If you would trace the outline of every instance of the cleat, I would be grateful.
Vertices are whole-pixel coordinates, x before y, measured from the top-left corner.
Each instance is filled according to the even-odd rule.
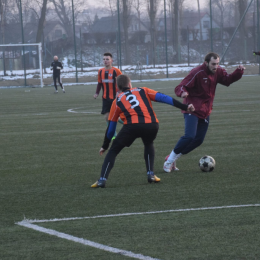
[[[57,90],[53,93],[58,93],[58,90]]]
[[[167,161],[169,157],[169,155],[165,157],[165,162],[163,168],[164,171],[170,173],[172,171],[176,171],[180,170],[176,167],[176,161],[175,161],[172,163],[170,163]]]
[[[156,183],[160,182],[160,177],[159,179],[156,175],[152,174],[148,174],[148,182],[151,183],[153,182]]]
[[[65,89],[63,87],[63,93],[65,93]]]
[[[97,188],[102,187],[100,188],[105,188],[106,180],[100,180],[96,181],[93,185],[92,183],[91,188]]]
[[[115,140],[116,137],[114,135],[111,140]]]

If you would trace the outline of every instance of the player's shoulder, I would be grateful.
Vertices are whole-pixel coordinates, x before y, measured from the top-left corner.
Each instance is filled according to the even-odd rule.
[[[121,70],[115,67],[112,67],[112,70],[116,71],[117,74],[122,74]]]

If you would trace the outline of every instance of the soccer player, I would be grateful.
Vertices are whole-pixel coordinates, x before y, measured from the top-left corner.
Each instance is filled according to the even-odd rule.
[[[245,68],[241,65],[232,73],[228,74],[225,69],[221,68],[219,65],[219,55],[213,52],[207,54],[203,64],[193,69],[182,81],[175,89],[176,96],[184,98],[183,103],[185,104],[192,103],[195,108],[194,112],[181,111],[184,113],[185,129],[184,136],[181,137],[170,154],[166,159],[163,168],[165,172],[170,172],[173,170],[177,170],[175,161],[183,155],[187,154],[202,144],[207,132],[209,124],[209,120],[213,105],[213,101],[215,96],[216,87],[218,83],[227,86],[239,80],[242,76]]]
[[[58,82],[60,86],[63,91],[64,94],[65,92],[65,90],[63,85],[62,84],[61,76],[60,73],[61,73],[60,70],[64,68],[63,67],[62,63],[58,60],[58,56],[54,56],[54,60],[51,64],[51,69],[53,72],[53,78],[55,89],[55,93],[59,93],[58,92],[56,81],[58,78]]]
[[[108,118],[110,110],[112,103],[116,96],[117,91],[116,78],[118,76],[122,74],[122,72],[118,69],[112,66],[113,61],[112,54],[110,53],[104,53],[103,58],[103,62],[105,67],[100,69],[98,72],[98,82],[96,90],[96,92],[93,97],[96,99],[100,93],[101,87],[103,91],[102,100],[102,109],[101,114],[103,114],[106,122],[108,123]],[[120,120],[119,121],[120,123],[124,123]]]
[[[91,186],[92,188],[105,187],[106,181],[112,168],[113,168],[116,157],[124,147],[128,147],[133,143],[136,138],[141,138],[144,144],[144,156],[147,172],[148,182],[158,182],[161,180],[154,173],[154,147],[153,142],[156,137],[159,127],[157,118],[152,106],[151,101],[166,103],[189,112],[195,111],[192,104],[187,105],[183,104],[169,96],[163,94],[148,88],[132,88],[130,78],[126,75],[121,75],[117,77],[117,85],[119,89],[119,93],[117,97],[113,102],[109,116],[109,124],[105,135],[104,142],[99,152],[101,156],[108,148],[117,124],[118,119],[121,113],[125,116],[124,125],[113,142],[111,147],[106,156],[101,171],[100,179]]]

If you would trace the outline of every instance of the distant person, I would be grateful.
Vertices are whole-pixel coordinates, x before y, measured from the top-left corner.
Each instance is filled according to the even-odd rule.
[[[154,154],[155,156],[153,141],[155,140],[159,127],[158,120],[152,106],[151,101],[155,101],[169,104],[183,110],[190,112],[194,111],[194,108],[192,104],[187,105],[183,104],[171,97],[145,87],[141,88],[132,88],[130,78],[126,75],[120,75],[116,78],[119,90],[119,93],[117,97],[113,102],[109,116],[109,124],[105,136],[104,142],[99,152],[101,156],[107,149],[115,131],[118,119],[121,114],[124,114],[125,118],[123,126],[113,142],[111,147],[106,156],[101,171],[100,179],[90,186],[93,188],[104,188],[109,174],[113,167],[117,156],[124,147],[129,147],[137,138],[141,138],[144,145],[144,157],[146,166],[148,182],[151,183],[156,183],[161,181],[154,173]]]
[[[60,72],[63,67],[62,63],[59,61],[58,60],[58,56],[54,56],[54,60],[51,64],[51,69],[53,72],[53,78],[55,89],[55,93],[59,93],[58,92],[56,81],[58,78],[58,82],[60,86],[63,91],[64,94],[65,92],[65,90],[63,85],[62,84],[61,76],[61,72]]]
[[[173,170],[178,170],[176,167],[176,160],[183,155],[187,154],[202,144],[207,132],[209,124],[209,119],[212,109],[217,83],[227,86],[241,79],[245,68],[241,64],[232,74],[228,74],[225,69],[221,68],[219,64],[220,59],[218,54],[211,52],[206,55],[203,64],[193,69],[182,81],[175,89],[175,93],[178,97],[182,97],[184,105],[192,103],[195,108],[194,112],[181,111],[184,113],[185,129],[184,136],[181,137],[170,154],[170,155],[165,158],[165,162],[163,168],[165,172],[170,172]]]
[[[112,54],[108,52],[103,54],[103,63],[105,67],[100,69],[98,72],[98,82],[96,90],[96,92],[93,97],[96,99],[99,95],[101,89],[101,87],[103,92],[102,99],[102,109],[101,114],[103,114],[106,122],[108,123],[108,118],[110,110],[112,103],[116,96],[116,94],[118,90],[117,88],[116,77],[122,74],[122,72],[118,69],[112,66],[113,62]],[[119,119],[119,123],[123,123],[121,119]],[[114,137],[116,136],[116,132],[115,131]]]

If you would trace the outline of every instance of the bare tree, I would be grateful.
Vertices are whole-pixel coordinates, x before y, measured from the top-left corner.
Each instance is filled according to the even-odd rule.
[[[156,17],[158,9],[159,1],[160,0],[147,0],[147,6],[148,14],[150,21],[150,32],[151,36],[152,50],[152,58],[153,64],[155,67],[155,55],[156,37]]]
[[[175,62],[179,63],[180,61],[180,43],[181,39],[180,38],[181,18],[180,14],[181,14],[183,6],[184,0],[169,0],[168,4],[169,8],[170,15],[171,19],[172,34],[173,42],[172,40],[173,48],[176,53],[175,58]]]
[[[133,0],[132,5],[135,10],[136,10],[138,19],[138,27],[139,33],[138,38],[139,38],[138,40],[140,44],[140,38],[141,22],[141,15],[142,9],[144,6],[144,2],[140,0]]]
[[[45,19],[47,7],[47,4],[48,0],[43,0],[42,6],[41,9],[41,13],[38,24],[36,39],[36,43],[41,42],[43,34]]]
[[[49,0],[53,3],[56,13],[60,20],[63,25],[63,26],[66,31],[68,37],[71,37],[73,32],[72,27],[73,22],[72,15],[72,1],[70,0]],[[80,11],[84,7],[85,3],[85,1],[83,0],[74,0],[74,13],[75,23],[76,23],[78,15]]]
[[[239,15],[239,20],[241,19],[246,9],[248,0],[237,0],[237,3]],[[244,19],[241,24],[240,27],[239,31],[240,35],[240,37],[242,40],[246,38],[247,36],[246,30],[245,19]]]
[[[2,40],[2,44],[5,44],[5,28],[6,18],[7,4],[7,0],[0,0],[0,17],[1,15],[0,24]],[[6,75],[5,58],[5,50],[3,50],[3,69],[4,75]]]
[[[130,22],[131,16],[130,18],[131,8],[131,0],[122,0],[123,4],[122,11],[122,20],[124,33],[124,37],[125,53],[125,64],[129,64],[130,60],[129,51],[129,39],[128,31],[129,27],[131,20]]]

